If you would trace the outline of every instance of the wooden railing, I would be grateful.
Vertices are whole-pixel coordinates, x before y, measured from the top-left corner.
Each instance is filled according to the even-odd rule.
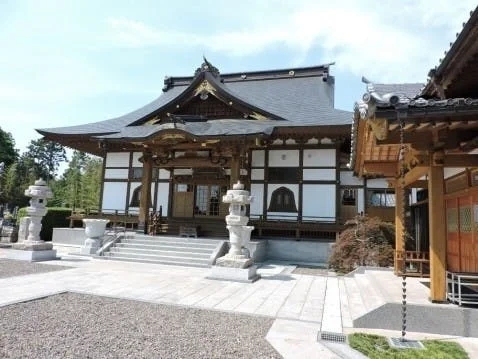
[[[399,275],[403,275],[403,262],[405,259],[406,270],[405,274],[408,276],[425,277],[429,277],[429,252],[413,251],[405,251],[405,256],[403,251],[399,250],[395,250],[395,274]]]

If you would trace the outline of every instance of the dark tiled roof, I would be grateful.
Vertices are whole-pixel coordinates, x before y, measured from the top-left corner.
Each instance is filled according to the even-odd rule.
[[[424,88],[425,84],[421,83],[405,83],[403,84],[373,84],[375,91],[381,95],[381,96],[392,93],[402,98],[413,99],[419,96],[420,92]]]
[[[334,109],[334,78],[328,75],[328,65],[315,67],[287,70],[276,70],[282,72],[275,74],[271,71],[250,73],[250,77],[246,72],[244,79],[239,74],[223,75],[223,85],[226,90],[241,100],[288,121],[274,121],[269,125],[280,126],[278,122],[287,122],[287,125],[298,126],[304,126],[311,125],[316,126],[349,124],[352,117],[351,112]],[[185,91],[193,78],[169,78],[170,84],[161,96],[147,105],[123,116],[104,121],[77,126],[43,129],[37,130],[42,134],[77,134],[103,135],[117,133],[119,137],[139,137],[150,135],[147,129],[131,129],[138,126],[128,126],[133,123],[144,118],[156,110],[167,104]],[[255,121],[237,121],[235,126],[231,120],[227,120],[231,126],[230,134],[241,134],[245,132],[258,133],[263,131],[264,124],[253,125]],[[216,131],[216,125],[213,130],[206,131],[209,135]],[[250,130],[244,128],[245,124],[252,126]],[[222,133],[221,126],[217,126],[218,131]],[[298,75],[289,75],[294,72]],[[325,71],[327,77],[323,77]],[[116,136],[105,136],[111,138]]]

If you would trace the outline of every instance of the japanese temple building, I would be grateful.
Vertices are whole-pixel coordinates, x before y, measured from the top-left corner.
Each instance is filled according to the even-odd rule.
[[[431,70],[427,84],[400,84],[376,85],[364,79],[367,84],[367,91],[356,105],[352,135],[352,166],[355,174],[362,178],[380,176],[388,179],[390,188],[396,193],[395,219],[396,225],[396,248],[395,271],[401,273],[403,260],[418,267],[429,261],[431,283],[430,300],[444,302],[447,298],[446,278],[466,274],[478,275],[478,21],[478,11],[475,9],[454,42],[436,68]],[[407,242],[406,253],[400,253],[403,246],[403,232],[406,228],[414,240]]]
[[[153,211],[160,212],[169,234],[178,234],[179,226],[186,224],[200,227],[200,234],[206,236],[227,236],[224,220],[228,208],[220,200],[231,184],[241,180],[255,197],[250,209],[251,223],[256,227],[252,237],[267,237],[333,241],[346,220],[361,212],[376,212],[392,220],[394,201],[385,179],[357,179],[348,167],[352,113],[334,108],[334,77],[329,73],[331,65],[224,74],[205,59],[192,77],[166,77],[160,97],[143,107],[120,117],[100,122],[76,126],[38,130],[45,138],[104,158],[103,180],[100,209],[103,213],[114,212],[137,215],[140,225],[144,225]]]

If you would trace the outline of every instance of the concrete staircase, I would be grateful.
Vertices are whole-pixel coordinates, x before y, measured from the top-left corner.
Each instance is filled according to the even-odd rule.
[[[137,234],[126,236],[113,246],[99,258],[103,259],[162,264],[201,267],[209,267],[211,258],[217,247],[221,244],[220,240],[197,238],[190,238],[167,236],[152,236]]]

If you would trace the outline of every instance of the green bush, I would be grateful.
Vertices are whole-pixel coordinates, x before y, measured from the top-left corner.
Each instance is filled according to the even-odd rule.
[[[45,241],[52,241],[53,228],[64,227],[69,227],[69,219],[67,219],[71,214],[71,208],[55,207],[49,207],[47,213],[42,221],[42,229],[40,233],[41,239]],[[17,224],[19,224],[22,217],[28,216],[25,206],[18,211]]]

